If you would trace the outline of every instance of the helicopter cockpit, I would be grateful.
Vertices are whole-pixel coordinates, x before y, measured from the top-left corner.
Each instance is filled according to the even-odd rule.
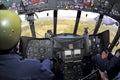
[[[29,23],[30,28],[32,36],[31,37],[25,36],[21,36],[20,41],[20,48],[19,46],[20,55],[24,58],[36,58],[42,61],[42,60],[47,59],[47,58],[52,60],[53,62],[53,71],[55,75],[55,76],[54,80],[100,80],[99,71],[93,64],[92,59],[91,61],[92,56],[99,53],[103,50],[109,49],[107,51],[111,52],[118,41],[120,36],[120,29],[119,25],[120,19],[120,12],[119,5],[120,1],[118,0],[0,0],[0,7],[5,8],[16,11],[20,15],[24,14],[26,17],[26,19]],[[47,30],[44,38],[40,38],[36,37],[36,32],[35,28],[36,28],[34,20],[35,20],[34,16],[36,12],[40,13],[41,12],[47,11],[49,10],[53,10],[53,30]],[[77,12],[76,15],[75,24],[71,33],[68,32],[58,33],[58,29],[59,30],[57,25],[58,21],[58,15],[59,10],[64,10],[68,11],[70,10],[74,10]],[[99,15],[98,19],[95,25],[94,24],[95,27],[93,33],[89,34],[88,31],[89,26],[88,26],[81,31],[85,32],[81,35],[76,33],[79,31],[79,27],[81,15],[83,11],[87,12],[91,12],[98,13]],[[114,38],[110,44],[110,31],[106,30],[100,33],[98,33],[100,27],[103,19],[105,15],[110,17],[116,20],[118,24],[117,26],[118,26],[115,37]],[[46,16],[49,16],[48,12]]]

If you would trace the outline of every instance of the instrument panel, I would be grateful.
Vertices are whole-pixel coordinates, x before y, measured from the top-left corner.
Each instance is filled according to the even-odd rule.
[[[99,36],[90,36],[91,44],[90,49],[92,50],[90,51],[94,53],[92,54],[100,53],[102,48],[101,41],[101,40]]]
[[[57,51],[56,55],[57,55],[65,62],[70,62],[79,60],[84,59],[82,58],[86,55],[84,54],[86,49],[85,48],[84,42],[85,44],[84,40],[84,37],[75,35],[67,34],[60,34],[58,35],[53,37],[54,43],[54,47],[56,51],[57,49],[56,53]]]
[[[108,1],[109,0],[101,0],[103,1],[99,0],[22,0],[21,3],[22,1],[22,5],[20,5],[24,7],[23,12],[23,13],[26,12],[28,14],[36,12],[38,12],[46,10],[57,9],[55,10],[60,9],[64,9],[68,10],[66,9],[76,10],[80,10],[89,11],[103,13],[108,13],[110,8],[111,8],[111,6]],[[18,9],[19,12],[19,14],[21,10]]]
[[[90,46],[89,45],[85,45],[86,41],[84,40],[87,39],[85,35],[81,36],[80,35],[66,34],[60,34],[53,36],[52,39],[46,38],[39,38],[23,37],[22,38],[23,41],[20,42],[24,43],[22,45],[23,48],[21,49],[26,49],[21,51],[25,51],[25,53],[27,56],[27,58],[36,58],[40,60],[49,59],[54,59],[58,61],[56,62],[55,60],[54,64],[54,68],[53,68],[56,72],[54,73],[58,73],[56,70],[59,70],[59,72],[60,73],[63,75],[59,78],[54,80],[57,80],[61,78],[64,78],[60,80],[80,80],[92,72],[93,66],[91,61],[91,57],[88,55],[86,58],[86,53],[87,51],[86,46]],[[100,42],[101,41],[97,41],[98,39],[98,37],[96,36],[94,36],[90,38],[94,43],[93,45]],[[96,80],[92,78],[94,77],[93,74],[90,80]],[[96,40],[96,41],[94,40],[95,38]],[[56,56],[58,55],[59,57]],[[89,68],[87,67],[90,66]],[[70,75],[72,76],[67,76]],[[58,66],[59,64],[59,68]]]
[[[120,2],[119,0],[113,1],[115,0],[0,0],[0,5],[2,5],[2,4],[9,9],[13,10],[17,10],[19,14],[31,14],[37,12],[39,12],[47,10],[56,10],[60,9],[71,10],[80,10],[85,11],[94,12],[107,15],[117,19],[119,19],[120,15],[120,11],[119,6],[120,8],[119,4]]]
[[[38,39],[33,39],[29,41],[26,49],[26,53],[28,58],[36,58],[40,60],[43,60],[49,58],[47,59],[51,59],[53,56],[52,57],[53,49],[52,45],[53,45],[51,41],[48,39],[44,39],[36,40]]]

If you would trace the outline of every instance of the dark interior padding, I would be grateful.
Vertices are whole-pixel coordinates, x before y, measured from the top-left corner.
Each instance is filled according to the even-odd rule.
[[[105,30],[107,31],[104,31],[100,33],[93,35],[89,35],[89,37],[91,41],[91,45],[90,49],[92,53],[93,51],[93,54],[100,53],[102,52],[100,51],[107,50],[108,50],[108,47],[110,43],[110,36],[109,38],[110,35],[109,30]],[[95,42],[94,40],[95,38]]]
[[[26,52],[26,50],[28,43],[32,38],[33,37],[28,37],[22,36],[20,39],[20,49],[21,57],[22,55],[24,59],[25,58],[27,57]]]
[[[109,30],[107,30],[99,34],[98,35],[102,41],[101,40],[103,50],[106,50],[108,47],[110,43],[110,34]]]

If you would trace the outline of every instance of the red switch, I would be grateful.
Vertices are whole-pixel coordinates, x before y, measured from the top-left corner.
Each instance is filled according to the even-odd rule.
[[[39,0],[31,0],[32,4],[39,3]]]

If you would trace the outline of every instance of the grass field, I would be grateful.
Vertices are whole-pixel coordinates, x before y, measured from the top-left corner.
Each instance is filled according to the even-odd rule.
[[[52,30],[53,32],[53,20],[51,19],[43,19],[41,20],[35,20],[35,24],[36,36],[39,38],[43,38],[45,34],[47,31],[48,30]],[[74,26],[75,24],[75,20],[71,19],[59,19],[57,25],[57,33],[73,33]],[[84,28],[88,28],[89,32],[89,34],[92,34],[94,30],[96,22],[93,20],[89,21],[85,20],[81,20],[79,24],[79,25],[78,29],[77,34],[82,35],[84,32]],[[105,31],[106,30],[110,30],[110,41],[111,43],[116,33],[117,29],[118,28],[110,26],[102,25],[101,24],[101,29],[100,27],[99,32]],[[24,22],[22,25],[22,36],[31,36],[31,33],[28,22]],[[115,49],[120,48],[120,43],[119,46],[115,47],[114,50],[117,50]]]

